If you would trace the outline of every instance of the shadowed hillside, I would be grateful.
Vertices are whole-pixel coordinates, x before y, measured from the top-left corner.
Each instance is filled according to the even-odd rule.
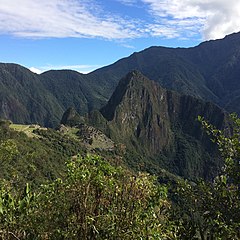
[[[224,127],[226,123],[226,115],[219,107],[209,102],[205,102],[194,97],[179,94],[162,88],[157,84],[143,76],[140,72],[134,71],[121,80],[106,106],[101,109],[101,113],[107,120],[107,128],[105,125],[105,131],[114,141],[122,142],[130,149],[141,155],[152,159],[156,164],[182,176],[191,178],[200,177],[211,177],[217,169],[217,165],[220,164],[214,146],[203,133],[200,124],[197,120],[199,115],[204,117],[220,129]]]
[[[237,102],[240,96],[240,83],[239,79],[240,71],[240,33],[236,33],[225,37],[224,39],[204,42],[198,46],[190,48],[177,48],[151,47],[140,52],[134,53],[129,57],[120,60],[113,64],[90,73],[89,76],[98,82],[106,85],[106,89],[110,88],[113,91],[119,80],[132,70],[139,70],[147,77],[159,83],[165,88],[214,102],[229,111],[235,111],[239,113],[240,110]],[[106,90],[106,96],[109,96]]]
[[[63,112],[70,107],[74,107],[80,114],[84,114],[90,111],[98,109],[104,106],[114,91],[120,79],[132,70],[139,70],[147,77],[159,83],[162,87],[199,98],[216,104],[230,112],[234,111],[240,114],[240,108],[238,103],[240,98],[240,33],[228,35],[223,39],[205,42],[196,47],[188,48],[177,48],[151,47],[140,52],[134,53],[130,56],[122,59],[111,65],[107,66],[85,75],[72,70],[49,71],[39,75],[32,73],[27,69],[15,64],[0,64],[0,83],[1,87],[0,96],[0,117],[9,119],[15,122],[22,123],[39,123],[46,126],[55,126],[60,120]]]

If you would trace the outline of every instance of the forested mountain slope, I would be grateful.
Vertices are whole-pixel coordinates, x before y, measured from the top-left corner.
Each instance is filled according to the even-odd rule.
[[[33,73],[27,69],[19,65],[13,64],[0,64],[0,117],[5,119],[9,119],[16,123],[39,123],[43,125],[50,125],[58,121],[59,115],[62,115],[63,109],[60,105],[55,97],[47,90],[39,79],[38,75]]]
[[[239,98],[240,86],[240,33],[236,33],[227,36],[223,39],[205,42],[195,47],[189,48],[177,48],[151,47],[140,52],[134,53],[129,57],[122,59],[111,65],[97,70],[89,74],[89,76],[101,83],[112,87],[112,92],[120,79],[130,71],[135,70],[139,70],[146,76],[151,79],[160,83],[163,87],[210,101],[212,101],[229,111],[234,111],[239,112],[239,105],[237,102]]]
[[[221,165],[214,146],[202,131],[201,125],[197,120],[199,115],[207,119],[218,128],[221,129],[227,126],[226,119],[226,113],[212,103],[203,101],[197,98],[188,95],[184,95],[168,90],[164,89],[154,82],[150,80],[137,71],[133,71],[121,80],[106,106],[99,110],[106,120],[106,123],[102,120],[102,130],[106,132],[114,141],[123,143],[130,149],[141,155],[153,160],[155,164],[168,170],[174,173],[188,178],[203,177],[207,178],[216,175],[217,168]],[[101,124],[95,119],[102,119],[93,115],[91,122],[97,121],[97,125],[101,128]]]
[[[230,112],[234,111],[240,113],[239,101],[240,95],[240,32],[227,36],[223,39],[205,42],[195,47],[189,48],[179,48],[151,47],[140,52],[134,53],[130,56],[122,59],[111,65],[99,69],[86,75],[70,70],[49,71],[40,75],[34,74],[27,69],[15,64],[0,64],[0,105],[2,106],[0,112],[0,117],[9,119],[15,122],[24,123],[38,123],[48,126],[54,126],[59,122],[64,111],[70,107],[74,107],[81,115],[95,109],[99,109],[104,106],[114,91],[120,79],[132,70],[138,70],[143,73],[146,77],[159,83],[162,87],[212,102],[224,108]]]

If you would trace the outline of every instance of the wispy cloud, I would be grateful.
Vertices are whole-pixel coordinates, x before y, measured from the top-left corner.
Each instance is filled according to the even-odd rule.
[[[184,37],[190,37],[196,34],[202,33],[203,39],[212,39],[221,38],[230,33],[240,31],[240,0],[234,0],[180,0],[142,0],[149,8],[149,13],[155,16],[155,27],[153,27],[153,34],[161,33],[164,26],[173,36]]]
[[[106,13],[92,0],[87,1],[85,0],[43,0],[39,1],[25,0],[13,0],[6,2],[6,0],[0,0],[0,32],[3,33],[23,37],[35,38],[58,37],[58,38],[67,37],[96,38],[96,37],[108,39],[121,39],[138,37],[139,33],[135,29],[135,25],[125,19]]]
[[[39,1],[27,0],[0,0],[0,34],[9,34],[20,37],[35,38],[49,38],[53,37],[58,38],[72,37],[81,38],[100,38],[113,40],[133,39],[143,37],[189,38],[201,35],[205,39],[211,39],[220,38],[232,32],[240,31],[240,0],[234,0],[156,0],[114,0],[130,7],[132,12],[134,7],[141,6],[143,17],[136,18],[132,17],[130,12],[120,13],[112,13],[104,7],[104,1],[90,0],[43,0]]]
[[[116,0],[119,2],[125,5],[132,6],[136,4],[139,0]]]
[[[85,74],[90,72],[98,68],[103,67],[99,65],[60,65],[56,66],[50,65],[46,65],[48,66],[34,67],[29,67],[29,71],[30,70],[35,73],[40,74],[46,71],[53,70],[74,70]]]

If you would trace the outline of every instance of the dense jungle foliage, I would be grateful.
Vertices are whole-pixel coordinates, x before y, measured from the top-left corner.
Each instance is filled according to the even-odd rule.
[[[85,151],[84,147],[76,140],[67,136],[65,136],[52,129],[37,129],[33,130],[34,137],[28,137],[23,131],[15,131],[9,127],[11,123],[7,121],[0,121],[0,178],[4,178],[16,184],[21,186],[27,182],[30,182],[37,186],[48,179],[55,179],[61,176],[65,170],[65,162],[69,157]]]
[[[199,239],[203,240],[218,239],[240,239],[240,170],[240,144],[239,140],[240,128],[240,119],[232,114],[232,135],[227,137],[222,131],[216,129],[203,118],[199,118],[203,127],[217,144],[225,162],[222,172],[211,182],[200,180],[194,183],[186,180],[173,181],[167,185],[158,183],[157,178],[146,173],[135,173],[123,167],[112,165],[102,157],[94,155],[78,155],[72,158],[65,155],[66,162],[64,166],[65,174],[56,178],[51,177],[40,186],[34,187],[35,182],[29,181],[24,188],[19,184],[17,174],[5,179],[1,177],[0,188],[0,239],[145,239]],[[14,171],[14,163],[20,156],[21,146],[16,138],[7,138],[1,133],[1,144],[0,151],[1,165],[6,161],[12,162]],[[30,157],[23,162],[27,165]],[[49,140],[49,146],[53,147],[56,141],[51,145]],[[20,134],[20,138],[25,138]],[[36,145],[37,148],[42,146]]]

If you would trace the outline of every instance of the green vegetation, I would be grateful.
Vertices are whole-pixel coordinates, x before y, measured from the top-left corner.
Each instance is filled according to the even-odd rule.
[[[117,239],[177,239],[182,240],[197,239],[202,240],[217,239],[236,240],[240,238],[240,201],[239,197],[240,171],[240,144],[239,140],[240,128],[240,119],[232,115],[232,128],[225,131],[220,131],[199,116],[203,127],[218,146],[224,159],[225,164],[222,170],[212,183],[200,180],[195,183],[172,176],[166,172],[162,171],[161,175],[157,178],[146,173],[136,173],[119,166],[114,166],[101,157],[95,155],[76,156],[72,158],[67,157],[75,152],[73,140],[59,140],[64,136],[55,131],[37,129],[33,131],[40,136],[36,139],[27,137],[24,133],[17,133],[8,128],[9,122],[1,121],[1,138],[0,151],[1,169],[9,168],[8,162],[12,164],[17,160],[19,165],[25,159],[18,156],[22,149],[19,143],[30,141],[37,149],[35,155],[42,148],[46,150],[47,146],[64,155],[64,159],[70,159],[63,165],[61,177],[51,177],[36,188],[36,181],[26,178],[31,184],[25,182],[25,187],[16,173],[16,165],[7,170],[13,174],[0,179],[0,233],[1,239]],[[43,138],[46,145],[36,145]],[[27,160],[37,160],[33,153]],[[158,184],[160,179],[169,185]],[[22,145],[28,149],[31,149],[29,145]],[[24,162],[30,166],[34,162]],[[65,150],[71,146],[69,153]],[[48,155],[38,155],[44,158]],[[34,166],[39,170],[41,166]]]
[[[64,162],[65,164],[66,159],[77,154],[85,151],[84,147],[78,140],[71,138],[51,129],[48,130],[36,127],[34,128],[28,125],[25,126],[21,125],[12,125],[6,121],[0,121],[0,169],[1,167],[0,177],[22,186],[27,182],[32,182],[36,186],[49,179],[54,179],[60,176],[64,173],[65,169]],[[12,128],[19,130],[17,131],[13,130]]]
[[[173,198],[178,210],[173,215],[175,220],[177,218],[182,227],[180,231],[181,239],[199,239],[203,240],[212,239],[229,239],[234,240],[240,239],[240,187],[239,189],[240,183],[240,144],[239,140],[240,134],[240,120],[235,115],[231,115],[233,132],[229,137],[224,132],[217,129],[206,121],[203,117],[199,117],[203,127],[212,138],[212,139],[217,145],[224,159],[225,164],[222,170],[213,182],[207,182],[200,180],[196,183],[193,183],[186,181],[179,184],[175,193],[173,193]],[[229,129],[225,132],[229,133]]]
[[[176,227],[169,220],[168,211],[171,205],[167,198],[167,191],[166,187],[158,185],[155,178],[147,174],[140,173],[135,176],[121,168],[115,168],[105,161],[96,156],[88,156],[84,158],[79,157],[67,163],[67,176],[63,179],[59,178],[47,184],[44,184],[38,192],[34,193],[30,190],[28,184],[22,194],[8,187],[7,183],[2,183],[0,199],[0,221],[1,225],[0,229],[2,239],[9,239],[12,235],[17,239],[110,239],[175,239],[176,235]]]

